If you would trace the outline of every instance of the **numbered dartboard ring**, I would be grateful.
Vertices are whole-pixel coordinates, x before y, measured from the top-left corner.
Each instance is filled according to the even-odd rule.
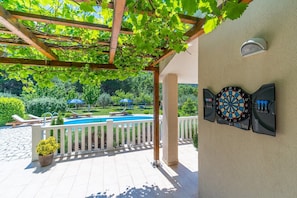
[[[244,120],[248,118],[250,114],[249,109],[249,95],[242,90],[241,88],[237,87],[225,87],[217,94],[216,99],[216,111],[218,115],[219,116],[223,119],[229,122],[239,122]]]

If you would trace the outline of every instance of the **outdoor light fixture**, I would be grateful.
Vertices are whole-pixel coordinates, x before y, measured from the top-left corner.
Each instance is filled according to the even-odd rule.
[[[250,56],[256,54],[263,52],[267,50],[267,42],[262,38],[252,38],[247,41],[243,43],[240,49],[241,55],[244,57]]]

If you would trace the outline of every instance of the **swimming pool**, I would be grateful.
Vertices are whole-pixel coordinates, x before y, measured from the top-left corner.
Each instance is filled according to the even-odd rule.
[[[106,120],[111,119],[115,122],[124,121],[142,120],[152,120],[153,118],[153,116],[148,116],[137,115],[133,116],[126,116],[110,117],[106,117],[88,118],[78,119],[65,121],[64,123],[65,125],[78,124],[94,123],[99,122],[106,122]]]

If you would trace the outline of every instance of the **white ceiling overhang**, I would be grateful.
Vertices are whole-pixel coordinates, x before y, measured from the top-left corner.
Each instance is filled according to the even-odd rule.
[[[195,40],[190,43],[188,49],[184,52],[179,53],[172,56],[160,63],[160,82],[162,82],[164,77],[168,74],[176,74],[178,77],[178,83],[183,84],[198,84],[198,38],[195,39]]]

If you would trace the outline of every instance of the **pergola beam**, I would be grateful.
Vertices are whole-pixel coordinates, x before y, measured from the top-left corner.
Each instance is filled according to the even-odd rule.
[[[17,46],[30,46],[29,44],[24,42],[21,40],[8,39],[0,38],[0,44],[6,45]]]
[[[46,23],[51,24],[67,26],[81,28],[90,29],[94,30],[107,31],[111,32],[113,30],[112,29],[105,25],[91,23],[78,21],[65,19],[47,16],[40,15],[28,13],[25,13],[17,11],[8,11],[12,14],[11,15],[18,19],[23,20],[29,20],[33,21]],[[119,31],[122,33],[127,34],[133,34],[133,31],[129,29],[125,28],[123,28]]]
[[[98,48],[98,46],[84,46],[80,45],[62,46],[56,44],[46,43],[48,47],[49,48],[59,50],[86,50],[94,48]],[[0,44],[7,45],[16,46],[18,46],[33,47],[29,45],[30,44],[24,42],[20,40],[8,39],[0,38]],[[99,54],[109,54],[109,51],[100,51]]]
[[[113,64],[117,47],[118,41],[118,37],[120,32],[124,10],[125,8],[126,0],[114,0],[114,6],[113,21],[112,32],[110,45],[109,62],[111,64]]]
[[[160,105],[159,88],[159,69],[155,71],[153,75],[154,75],[154,137],[153,141],[154,149],[154,163],[153,165],[158,167],[159,165],[159,149],[160,143],[159,120],[159,111]]]
[[[205,19],[201,19],[198,23],[185,33],[185,36],[189,37],[188,38],[186,42],[189,43],[197,38],[203,34],[204,34],[203,26],[205,22]]]
[[[178,14],[180,19],[182,23],[192,24],[192,25],[196,24],[199,20],[199,18],[187,15],[182,14]],[[153,13],[155,12],[149,11],[136,11],[135,9],[135,12],[143,14],[147,14],[149,16],[157,16]],[[108,5],[108,8],[113,9],[114,9],[114,3],[110,2]],[[89,0],[73,0],[78,3],[79,2],[86,2]],[[124,10],[125,12],[130,11],[127,8]]]
[[[112,64],[99,64],[95,63],[77,62],[70,62],[54,60],[40,60],[30,59],[10,58],[6,58],[0,57],[0,63],[3,64],[21,64],[27,66],[48,66],[53,67],[68,68],[73,67],[80,68],[85,67],[86,64],[88,64],[92,70],[107,69],[112,70],[116,70],[117,68]]]
[[[110,70],[117,70],[118,68],[113,64],[101,64],[95,63],[79,62],[75,62],[52,60],[40,60],[32,59],[14,58],[10,58],[0,57],[0,64],[21,64],[27,66],[48,66],[52,67],[69,68],[73,67],[80,68],[85,67],[85,65],[89,65],[90,69],[95,70],[105,69]],[[142,69],[145,71],[155,71],[159,68],[149,66]]]
[[[59,36],[51,34],[45,34],[32,32],[37,38],[48,39],[60,41],[77,42],[82,42],[81,38],[77,37],[65,36]],[[5,28],[1,27],[0,28],[0,33],[10,34],[14,34],[12,32]],[[95,43],[101,45],[105,46],[109,46],[110,44],[110,42],[108,41],[98,41]]]
[[[47,57],[52,60],[57,60],[58,58],[45,44],[38,40],[32,32],[28,30],[25,26],[20,23],[19,24],[16,18],[15,18],[7,11],[1,6],[0,7],[0,23],[3,25],[13,33],[24,40],[26,42],[37,49],[39,51]]]

